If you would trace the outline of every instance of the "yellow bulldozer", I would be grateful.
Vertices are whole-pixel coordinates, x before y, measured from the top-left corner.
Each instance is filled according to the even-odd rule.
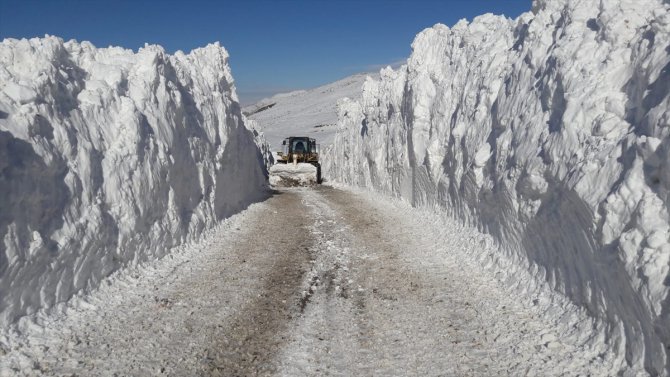
[[[309,172],[314,172],[316,176],[308,180],[318,183],[322,183],[321,172],[321,166],[319,162],[319,146],[314,138],[292,136],[283,140],[283,150],[278,153],[277,164],[271,170],[271,175],[273,172],[277,176],[282,176],[285,180],[305,181],[304,176],[312,174]],[[307,169],[304,164],[312,165],[314,168],[307,166]],[[282,169],[282,164],[287,167]]]

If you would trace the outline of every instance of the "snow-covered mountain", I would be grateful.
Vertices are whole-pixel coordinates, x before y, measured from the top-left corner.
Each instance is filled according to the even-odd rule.
[[[266,177],[262,154],[251,131],[245,126],[235,92],[225,49],[215,44],[190,52],[168,55],[160,46],[146,46],[137,52],[118,48],[96,48],[89,43],[65,42],[55,36],[28,40],[5,39],[0,45],[0,326],[10,323],[18,316],[62,303],[77,293],[95,288],[104,277],[122,268],[165,255],[172,247],[195,239],[220,219],[238,211],[265,193]]]
[[[303,90],[279,94],[244,108],[244,113],[258,125],[273,150],[277,151],[281,150],[281,141],[289,136],[308,136],[316,138],[322,148],[331,144],[337,129],[337,101],[343,97],[358,98],[361,94],[361,88],[368,74],[358,74],[309,90]],[[378,78],[377,74],[372,73],[371,76]]]
[[[593,327],[604,329],[609,343],[633,366],[655,374],[670,374],[670,272],[670,98],[670,4],[657,0],[535,0],[531,11],[513,20],[488,14],[448,27],[439,24],[420,33],[412,44],[413,52],[405,67],[381,70],[381,80],[367,80],[361,100],[343,100],[339,107],[338,135],[323,162],[325,175],[331,180],[361,186],[406,199],[417,206],[439,206],[455,217],[493,235],[507,255],[490,255],[491,261],[512,260],[512,265],[500,274],[512,278],[516,271],[529,271],[534,280],[508,279],[532,297],[543,284],[563,293],[597,319]]]

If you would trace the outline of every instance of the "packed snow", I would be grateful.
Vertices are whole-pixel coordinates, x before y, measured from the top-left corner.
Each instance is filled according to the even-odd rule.
[[[360,96],[362,86],[368,76],[367,74],[357,74],[332,83],[308,90],[302,90],[279,94],[244,108],[244,113],[258,124],[258,128],[263,132],[271,148],[275,151],[280,151],[283,139],[290,136],[306,136],[315,138],[322,148],[331,144],[337,130],[337,101],[342,98],[356,98]],[[378,77],[378,74],[369,74],[373,77]]]
[[[283,186],[287,187],[294,186],[308,186],[317,184],[317,167],[309,163],[279,163],[270,167],[269,172],[269,183],[274,186]]]
[[[670,55],[670,3],[657,0],[534,0],[532,10],[513,20],[488,14],[447,27],[439,24],[420,33],[413,42],[413,52],[406,65],[397,70],[383,69],[379,80],[367,79],[361,100],[342,100],[339,105],[338,135],[323,160],[325,178],[403,198],[416,206],[438,206],[454,217],[491,235],[502,248],[492,260],[509,259],[512,264],[498,272],[520,290],[532,294],[547,286],[564,294],[598,320],[596,328],[605,331],[605,340],[635,369],[655,374],[670,374],[670,283],[670,218],[668,213],[670,181]],[[514,279],[521,271],[529,271],[534,279]]]
[[[217,43],[185,53],[168,54],[159,46],[147,45],[136,53],[122,48],[96,48],[89,42],[63,41],[55,36],[26,40],[6,39],[0,43],[0,293],[0,327],[5,328],[20,316],[51,308],[62,309],[66,301],[75,295],[82,295],[96,288],[105,277],[120,269],[162,257],[175,246],[197,240],[203,231],[263,196],[266,191],[265,151],[256,146],[262,144],[245,125],[235,92],[226,50]]]

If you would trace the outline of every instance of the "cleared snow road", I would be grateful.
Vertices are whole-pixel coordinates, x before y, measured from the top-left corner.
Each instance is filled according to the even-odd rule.
[[[566,320],[542,313],[531,300],[513,296],[467,255],[474,248],[482,247],[465,228],[437,226],[414,209],[331,187],[286,189],[225,222],[203,242],[164,259],[138,273],[124,273],[59,317],[45,317],[33,326],[24,321],[20,334],[5,340],[8,348],[0,358],[0,374],[159,375],[293,375],[543,375],[610,374],[608,357],[590,343],[587,335],[561,325]]]

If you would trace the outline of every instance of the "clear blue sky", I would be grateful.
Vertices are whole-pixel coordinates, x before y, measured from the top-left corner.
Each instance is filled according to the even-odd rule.
[[[146,0],[0,0],[0,39],[54,35],[67,39],[87,40],[99,47],[117,45],[136,50],[145,43],[160,44],[169,52],[180,50],[187,51],[218,40],[228,50],[238,93],[243,103],[249,103],[273,93],[317,86],[360,72],[376,71],[382,66],[395,63],[409,56],[413,37],[425,28],[441,23],[451,26],[461,18],[469,19],[487,12],[514,17],[531,8],[531,0],[342,0],[336,1],[310,0],[208,0],[204,1]]]

